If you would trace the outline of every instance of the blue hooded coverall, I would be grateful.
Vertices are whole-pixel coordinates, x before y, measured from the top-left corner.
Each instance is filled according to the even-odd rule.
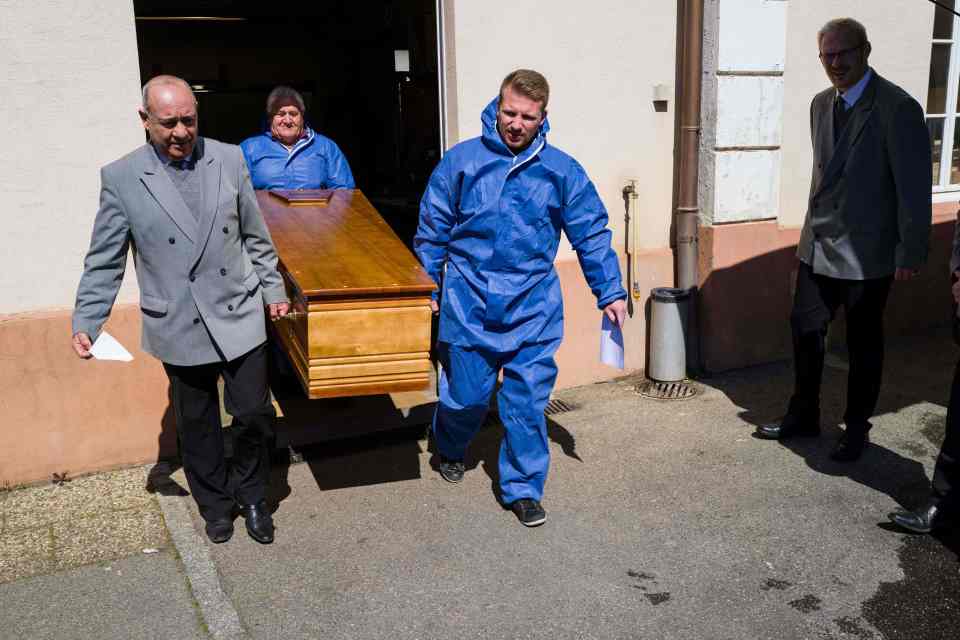
[[[291,151],[273,138],[269,130],[259,135],[248,138],[240,144],[253,182],[254,189],[355,189],[354,178],[344,154],[332,140],[306,126],[304,137],[299,140]]]
[[[562,339],[563,314],[560,282],[553,265],[562,229],[578,255],[581,268],[601,309],[626,296],[617,257],[612,248],[606,210],[585,171],[572,157],[545,143],[549,125],[545,119],[530,146],[517,156],[504,144],[497,130],[497,97],[482,112],[483,135],[461,143],[450,149],[433,172],[421,202],[419,224],[413,248],[430,276],[441,285],[438,352],[441,365],[440,396],[432,427],[438,452],[447,459],[462,460],[467,446],[483,422],[499,371],[503,369],[503,384],[498,396],[499,415],[506,430],[499,457],[500,491],[504,505],[526,497],[540,501],[550,461],[544,412],[558,372],[553,356]]]

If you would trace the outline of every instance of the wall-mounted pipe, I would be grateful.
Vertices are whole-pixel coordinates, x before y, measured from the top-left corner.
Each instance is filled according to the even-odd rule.
[[[679,0],[680,38],[677,51],[679,120],[677,152],[675,160],[675,174],[678,178],[677,206],[675,211],[676,287],[689,290],[698,286],[698,219],[699,215],[698,196],[698,171],[701,124],[702,62],[704,0]]]

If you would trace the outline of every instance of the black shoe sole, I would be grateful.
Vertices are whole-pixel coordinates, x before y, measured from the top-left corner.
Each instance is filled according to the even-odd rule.
[[[801,438],[812,438],[819,437],[822,433],[819,431],[792,431],[775,435],[768,434],[758,429],[754,433],[757,438],[761,439],[777,441],[800,437]]]
[[[224,537],[216,537],[208,535],[207,536],[211,543],[216,544],[222,544],[228,542],[233,536],[232,532]]]
[[[266,537],[261,537],[257,535],[249,529],[246,530],[250,538],[259,543],[264,545],[273,543],[274,539],[274,536]]]
[[[894,518],[892,513],[887,516],[891,522],[895,525],[906,531],[917,534],[928,534],[932,532],[933,528],[916,528]]]
[[[528,522],[526,521],[520,520],[521,524],[527,527],[535,527],[543,525],[546,521],[546,516],[544,516],[537,520]]]

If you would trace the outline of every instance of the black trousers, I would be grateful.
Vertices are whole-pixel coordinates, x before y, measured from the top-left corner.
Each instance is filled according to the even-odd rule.
[[[821,387],[827,329],[841,304],[845,310],[847,326],[846,334],[849,357],[849,371],[847,385],[847,400],[844,421],[848,430],[865,434],[871,427],[869,420],[875,409],[881,385],[884,350],[883,314],[893,276],[866,280],[843,280],[815,274],[809,265],[801,263],[798,270],[796,291],[791,316],[795,370],[795,388],[788,412],[807,421],[819,421]]]
[[[958,362],[954,374],[947,413],[945,437],[935,465],[932,483],[933,497],[939,501],[949,501],[952,506],[957,506],[960,501],[960,467],[958,460],[960,456],[960,362]]]
[[[207,521],[230,516],[235,504],[245,505],[256,504],[265,498],[269,467],[268,437],[272,435],[275,411],[270,400],[267,379],[267,350],[265,343],[232,361],[190,366],[163,364],[170,382],[184,471],[188,484],[203,517]],[[225,408],[234,417],[233,434],[233,454],[229,468],[225,459],[223,435],[219,406],[218,379],[223,376]]]

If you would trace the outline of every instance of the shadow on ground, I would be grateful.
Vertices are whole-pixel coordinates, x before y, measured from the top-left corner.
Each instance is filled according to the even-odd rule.
[[[504,433],[504,429],[495,413],[491,413],[484,425],[470,444],[465,459],[466,469],[471,470],[481,466],[490,480],[490,490],[495,499],[500,501],[499,476],[499,452]],[[566,456],[583,462],[576,449],[576,437],[560,424],[547,417],[546,422],[548,439],[558,445]],[[430,450],[432,454],[430,463],[433,470],[437,472],[439,460],[430,441]]]
[[[421,477],[420,454],[425,450],[431,451],[430,466],[436,472],[438,462],[429,437],[429,425],[423,424],[365,435],[354,438],[274,449],[272,460],[268,499],[274,508],[291,493],[287,479],[290,465],[302,462],[307,464],[319,488],[323,490],[331,490],[416,479]],[[491,414],[468,448],[466,462],[467,469],[482,467],[490,479],[491,492],[495,498],[499,497],[498,456],[504,429],[495,414]],[[565,455],[580,461],[574,435],[552,419],[547,418],[548,438],[559,446]]]
[[[960,625],[960,572],[957,565],[957,558],[960,553],[960,526],[955,524],[949,528],[937,531],[932,535],[903,534],[903,543],[898,551],[899,561],[905,577],[900,581],[882,583],[876,593],[862,605],[863,617],[887,639],[954,640]],[[893,531],[893,526],[885,523],[880,527]]]
[[[818,438],[796,438],[781,442],[758,441],[757,446],[783,446],[798,456],[814,471],[833,476],[843,476],[889,496],[897,503],[908,508],[916,507],[927,498],[930,485],[923,464],[917,460],[934,455],[942,442],[947,399],[952,375],[958,353],[949,336],[948,330],[937,330],[935,341],[926,336],[900,338],[887,345],[884,382],[875,415],[880,419],[919,404],[937,405],[938,409],[922,415],[922,431],[928,443],[916,443],[905,436],[896,443],[910,458],[875,442],[871,442],[860,460],[853,464],[839,463],[830,459],[829,455],[841,433],[847,372],[842,358],[832,353],[824,370],[821,415],[822,435]],[[740,410],[738,415],[751,431],[761,424],[776,422],[783,415],[793,384],[792,363],[786,362],[746,369],[704,379],[702,383],[723,392]]]
[[[883,386],[876,415],[896,425],[907,417],[889,417],[918,404],[936,405],[939,409],[921,412],[916,430],[921,438],[902,436],[894,444],[910,457],[872,441],[861,459],[854,464],[833,462],[828,456],[840,434],[847,372],[842,359],[834,355],[824,372],[822,406],[822,435],[818,438],[796,438],[781,443],[757,440],[757,446],[782,446],[803,459],[812,471],[832,476],[842,476],[889,496],[896,503],[907,508],[916,508],[928,498],[931,484],[921,460],[933,458],[943,439],[946,405],[957,352],[947,330],[937,331],[933,340],[928,336],[898,338],[887,346]],[[874,595],[862,604],[863,617],[887,639],[954,639],[960,624],[960,526],[954,525],[929,535],[909,535],[885,520],[884,513],[877,513],[878,527],[903,538],[898,554],[904,577],[900,581],[883,583]],[[789,362],[732,372],[702,380],[704,384],[723,392],[740,410],[739,415],[751,431],[761,424],[773,422],[781,417],[793,385],[793,369]]]

